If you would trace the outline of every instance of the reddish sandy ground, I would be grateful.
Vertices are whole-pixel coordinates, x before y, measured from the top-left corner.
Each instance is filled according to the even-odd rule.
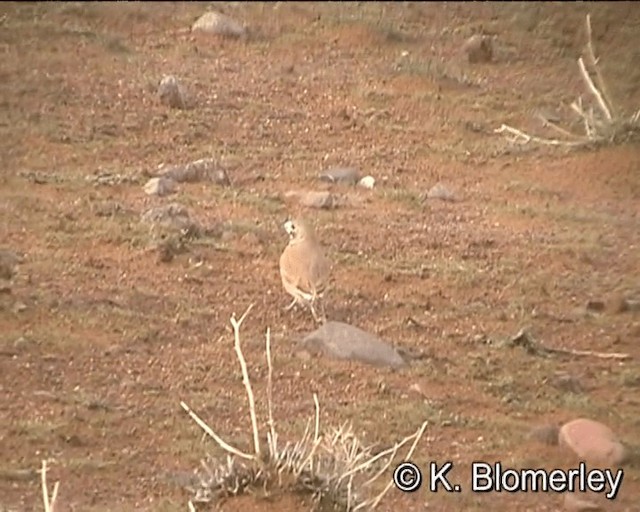
[[[210,445],[178,405],[184,399],[225,438],[247,449],[251,442],[246,402],[229,326],[229,315],[256,304],[243,328],[243,342],[258,400],[265,397],[264,331],[272,328],[276,412],[282,437],[299,435],[313,409],[312,392],[320,397],[323,425],[351,421],[364,442],[390,444],[430,421],[413,461],[455,461],[454,477],[465,483],[471,460],[500,461],[511,467],[555,467],[572,463],[557,449],[526,439],[532,427],[586,416],[607,423],[633,449],[640,440],[640,316],[615,308],[621,298],[640,293],[640,147],[635,143],[570,152],[562,148],[515,147],[493,131],[504,122],[544,135],[536,110],[555,110],[566,127],[570,118],[567,104],[586,93],[575,62],[584,45],[585,4],[417,4],[255,4],[225,3],[217,7],[253,28],[248,40],[195,39],[188,29],[209,4],[93,3],[3,3],[0,7],[0,213],[0,244],[25,255],[11,284],[0,296],[0,511],[42,510],[38,469],[43,458],[50,460],[50,481],[60,480],[60,511],[185,510],[188,496],[171,475],[194,469]],[[280,284],[276,261],[287,240],[281,222],[301,209],[283,198],[287,190],[323,188],[316,175],[331,165],[354,165],[377,179],[374,190],[333,187],[352,202],[336,210],[307,211],[335,266],[328,315],[357,324],[423,357],[397,373],[353,363],[297,358],[295,341],[314,326],[308,313],[282,311],[289,301]],[[640,9],[630,3],[592,5],[594,39],[612,95],[622,112],[640,108]],[[467,486],[461,494],[392,491],[379,510],[559,510],[563,498],[555,494],[472,494]],[[160,262],[139,215],[149,207],[172,201],[182,203],[202,224],[232,223],[225,236],[194,240],[169,263]],[[184,163],[204,157],[215,157],[230,171],[232,189],[208,183],[184,184],[169,198],[149,198],[142,190],[146,175],[163,163]],[[500,343],[524,328],[546,347],[630,354],[629,361],[561,355],[542,356]],[[154,90],[164,74],[176,74],[196,100],[193,110],[172,110],[159,102]],[[459,50],[468,36],[481,32],[495,37],[495,62],[469,65]],[[638,510],[640,468],[632,456],[620,496],[607,510]],[[227,510],[300,510],[298,502],[266,504],[244,498],[228,504]],[[459,202],[424,200],[425,193],[439,181],[456,192]],[[101,186],[90,178],[102,172],[130,178]],[[603,301],[604,311],[585,312],[587,301]]]

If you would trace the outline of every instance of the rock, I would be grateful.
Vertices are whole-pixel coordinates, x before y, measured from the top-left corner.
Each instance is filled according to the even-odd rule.
[[[573,451],[578,458],[592,464],[603,464],[611,468],[620,466],[626,458],[626,450],[609,427],[594,420],[580,418],[567,423],[560,428],[558,440],[560,445]]]
[[[176,183],[172,179],[164,177],[156,177],[150,179],[144,186],[144,190],[146,194],[151,195],[155,195],[161,197],[168,195],[175,192],[176,188]]]
[[[426,197],[428,199],[438,199],[443,201],[452,202],[457,200],[455,194],[450,188],[445,185],[441,183],[437,183],[427,192]]]
[[[602,506],[589,500],[585,497],[585,493],[566,492],[564,495],[564,508],[569,512],[590,512],[603,511]],[[587,497],[590,493],[586,493]]]
[[[470,63],[486,63],[491,61],[493,57],[493,46],[490,38],[482,35],[476,34],[467,39],[463,46],[463,51],[465,52]]]
[[[369,175],[364,177],[358,182],[358,186],[368,189],[373,189],[373,188],[375,184],[375,180],[376,179]]]
[[[551,446],[554,446],[558,444],[559,427],[557,425],[549,424],[548,425],[544,425],[533,428],[529,433],[528,437],[532,439]]]
[[[198,32],[225,37],[238,38],[245,36],[247,32],[246,28],[231,18],[218,12],[211,11],[202,15],[192,26],[192,32]]]
[[[636,300],[622,296],[618,296],[613,302],[613,312],[616,313],[636,312],[640,311],[640,300]]]
[[[183,87],[175,76],[171,75],[167,75],[162,78],[157,89],[157,94],[161,103],[171,108],[182,109],[188,108],[188,101],[185,89]]]
[[[322,181],[333,183],[342,183],[354,185],[359,181],[359,173],[358,169],[351,167],[333,167],[323,172],[319,177]]]
[[[190,162],[185,165],[176,165],[163,168],[162,172],[162,176],[173,180],[179,183],[186,182],[193,183],[203,181],[212,181],[217,184],[224,186],[230,186],[230,180],[226,171],[222,169],[216,160],[208,158],[204,158]]]
[[[586,309],[587,311],[598,312],[603,312],[605,309],[605,304],[603,301],[599,300],[589,300],[586,305]]]
[[[353,360],[377,366],[399,368],[407,364],[394,348],[376,336],[356,327],[341,322],[329,321],[313,332],[307,335],[301,342],[301,348],[315,355],[320,354],[339,359]]]
[[[292,198],[296,198],[301,206],[310,208],[323,209],[330,209],[338,206],[338,202],[336,197],[328,191],[289,191],[285,193],[285,197],[289,199]]]
[[[10,250],[4,249],[0,251],[0,279],[6,280],[10,280],[15,274],[15,267],[23,261],[23,257],[17,253]]]

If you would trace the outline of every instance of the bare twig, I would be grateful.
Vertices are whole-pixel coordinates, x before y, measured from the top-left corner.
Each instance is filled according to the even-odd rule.
[[[47,464],[46,460],[42,460],[41,478],[41,482],[43,497],[43,503],[45,512],[54,512],[58,493],[59,486],[59,482],[55,483],[52,495],[49,497],[46,474],[47,476]]]
[[[270,455],[275,457],[277,453],[277,434],[275,430],[275,423],[273,418],[272,395],[273,380],[272,377],[273,372],[271,352],[270,333],[270,329],[267,327],[266,336],[266,356],[268,368],[267,395],[268,417],[268,421],[269,431],[268,440]]]
[[[610,111],[602,95],[593,82],[585,66],[584,61],[581,56],[578,60],[578,64],[584,81],[590,91],[595,97],[600,108],[603,113],[608,121],[612,121],[612,116]]]
[[[503,123],[500,128],[494,130],[495,133],[502,133],[506,132],[515,136],[514,142],[520,139],[524,139],[523,143],[527,143],[531,141],[546,145],[559,146],[563,145],[566,146],[575,146],[584,145],[585,141],[563,141],[556,139],[548,139],[530,135],[522,131]]]
[[[614,118],[617,117],[614,111],[614,106],[600,70],[598,66],[598,59],[596,58],[593,46],[592,32],[590,14],[587,14],[586,19],[587,41],[587,53],[588,61],[595,73],[596,77],[596,83],[597,87],[602,93],[602,97],[608,108],[610,113]]]
[[[181,406],[206,434],[210,436],[221,448],[229,453],[247,460],[253,460],[256,456],[249,454],[247,454],[235,448],[227,443],[221,438],[193,411],[191,409],[185,402],[181,401],[180,404]]]
[[[320,411],[320,407],[318,397],[316,393],[313,394],[313,395],[315,411],[315,422],[314,437],[314,441],[317,441],[319,437],[319,433]]]
[[[632,357],[629,354],[623,353],[605,353],[601,352],[569,349],[544,347],[544,351],[545,350],[551,353],[565,354],[569,355],[580,356],[591,356],[603,359],[628,360]]]
[[[240,346],[240,328],[244,320],[254,305],[252,303],[238,321],[234,315],[230,318],[234,333],[234,347],[240,364],[243,377],[243,383],[245,387],[249,403],[249,409],[253,435],[255,456],[259,458],[261,453],[259,434],[255,409],[255,401],[251,383],[248,374],[246,362]]]
[[[392,479],[385,487],[381,493],[369,502],[365,502],[356,507],[353,512],[355,512],[360,508],[364,508],[364,506],[369,506],[370,502],[370,507],[371,510],[375,509],[390,489],[394,484]],[[414,441],[405,458],[405,460],[410,460],[428,424],[428,421],[424,421],[419,430],[414,434],[415,438]]]
[[[583,143],[588,141],[587,137],[577,135],[559,126],[542,115],[538,113],[537,117],[542,121],[544,127],[549,127],[564,136],[570,138],[577,140]]]
[[[533,136],[518,129],[504,124],[493,132],[507,134],[513,137],[507,137],[513,143],[525,143],[534,142],[543,145],[577,147],[600,142],[612,142],[618,140],[623,140],[625,134],[629,135],[640,130],[640,110],[627,119],[622,119],[617,115],[598,65],[593,46],[590,15],[586,16],[587,41],[585,58],[581,57],[577,61],[581,77],[590,93],[593,97],[600,115],[594,115],[593,108],[584,108],[580,97],[570,105],[571,109],[581,117],[585,134],[581,136],[563,128],[543,117],[543,124],[569,140],[565,140]],[[593,72],[595,79],[591,77]]]

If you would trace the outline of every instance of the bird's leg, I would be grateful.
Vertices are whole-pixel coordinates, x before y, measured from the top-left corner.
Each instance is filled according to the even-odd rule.
[[[298,301],[297,298],[294,298],[292,302],[288,306],[284,308],[284,311],[289,311],[295,306]]]
[[[314,293],[311,300],[309,304],[314,320],[318,323],[325,323],[326,319],[324,307],[323,303],[319,296]],[[317,314],[315,306],[314,306],[317,301],[320,307],[321,313],[320,315]]]
[[[316,311],[312,300],[310,303],[309,301],[309,306],[313,317],[316,323],[322,323],[322,321],[321,317],[319,317]]]

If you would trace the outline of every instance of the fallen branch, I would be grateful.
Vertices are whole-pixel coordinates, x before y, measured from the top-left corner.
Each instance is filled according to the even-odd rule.
[[[608,353],[592,351],[578,350],[558,348],[554,348],[544,347],[544,351],[545,350],[552,353],[564,354],[578,356],[591,356],[603,359],[628,360],[632,357],[629,354],[623,353]]]
[[[608,353],[560,348],[552,348],[544,346],[535,340],[525,329],[522,329],[507,342],[512,346],[519,346],[525,348],[529,353],[537,355],[549,354],[551,353],[578,356],[590,356],[604,359],[627,360],[631,358],[630,354],[620,353]]]

